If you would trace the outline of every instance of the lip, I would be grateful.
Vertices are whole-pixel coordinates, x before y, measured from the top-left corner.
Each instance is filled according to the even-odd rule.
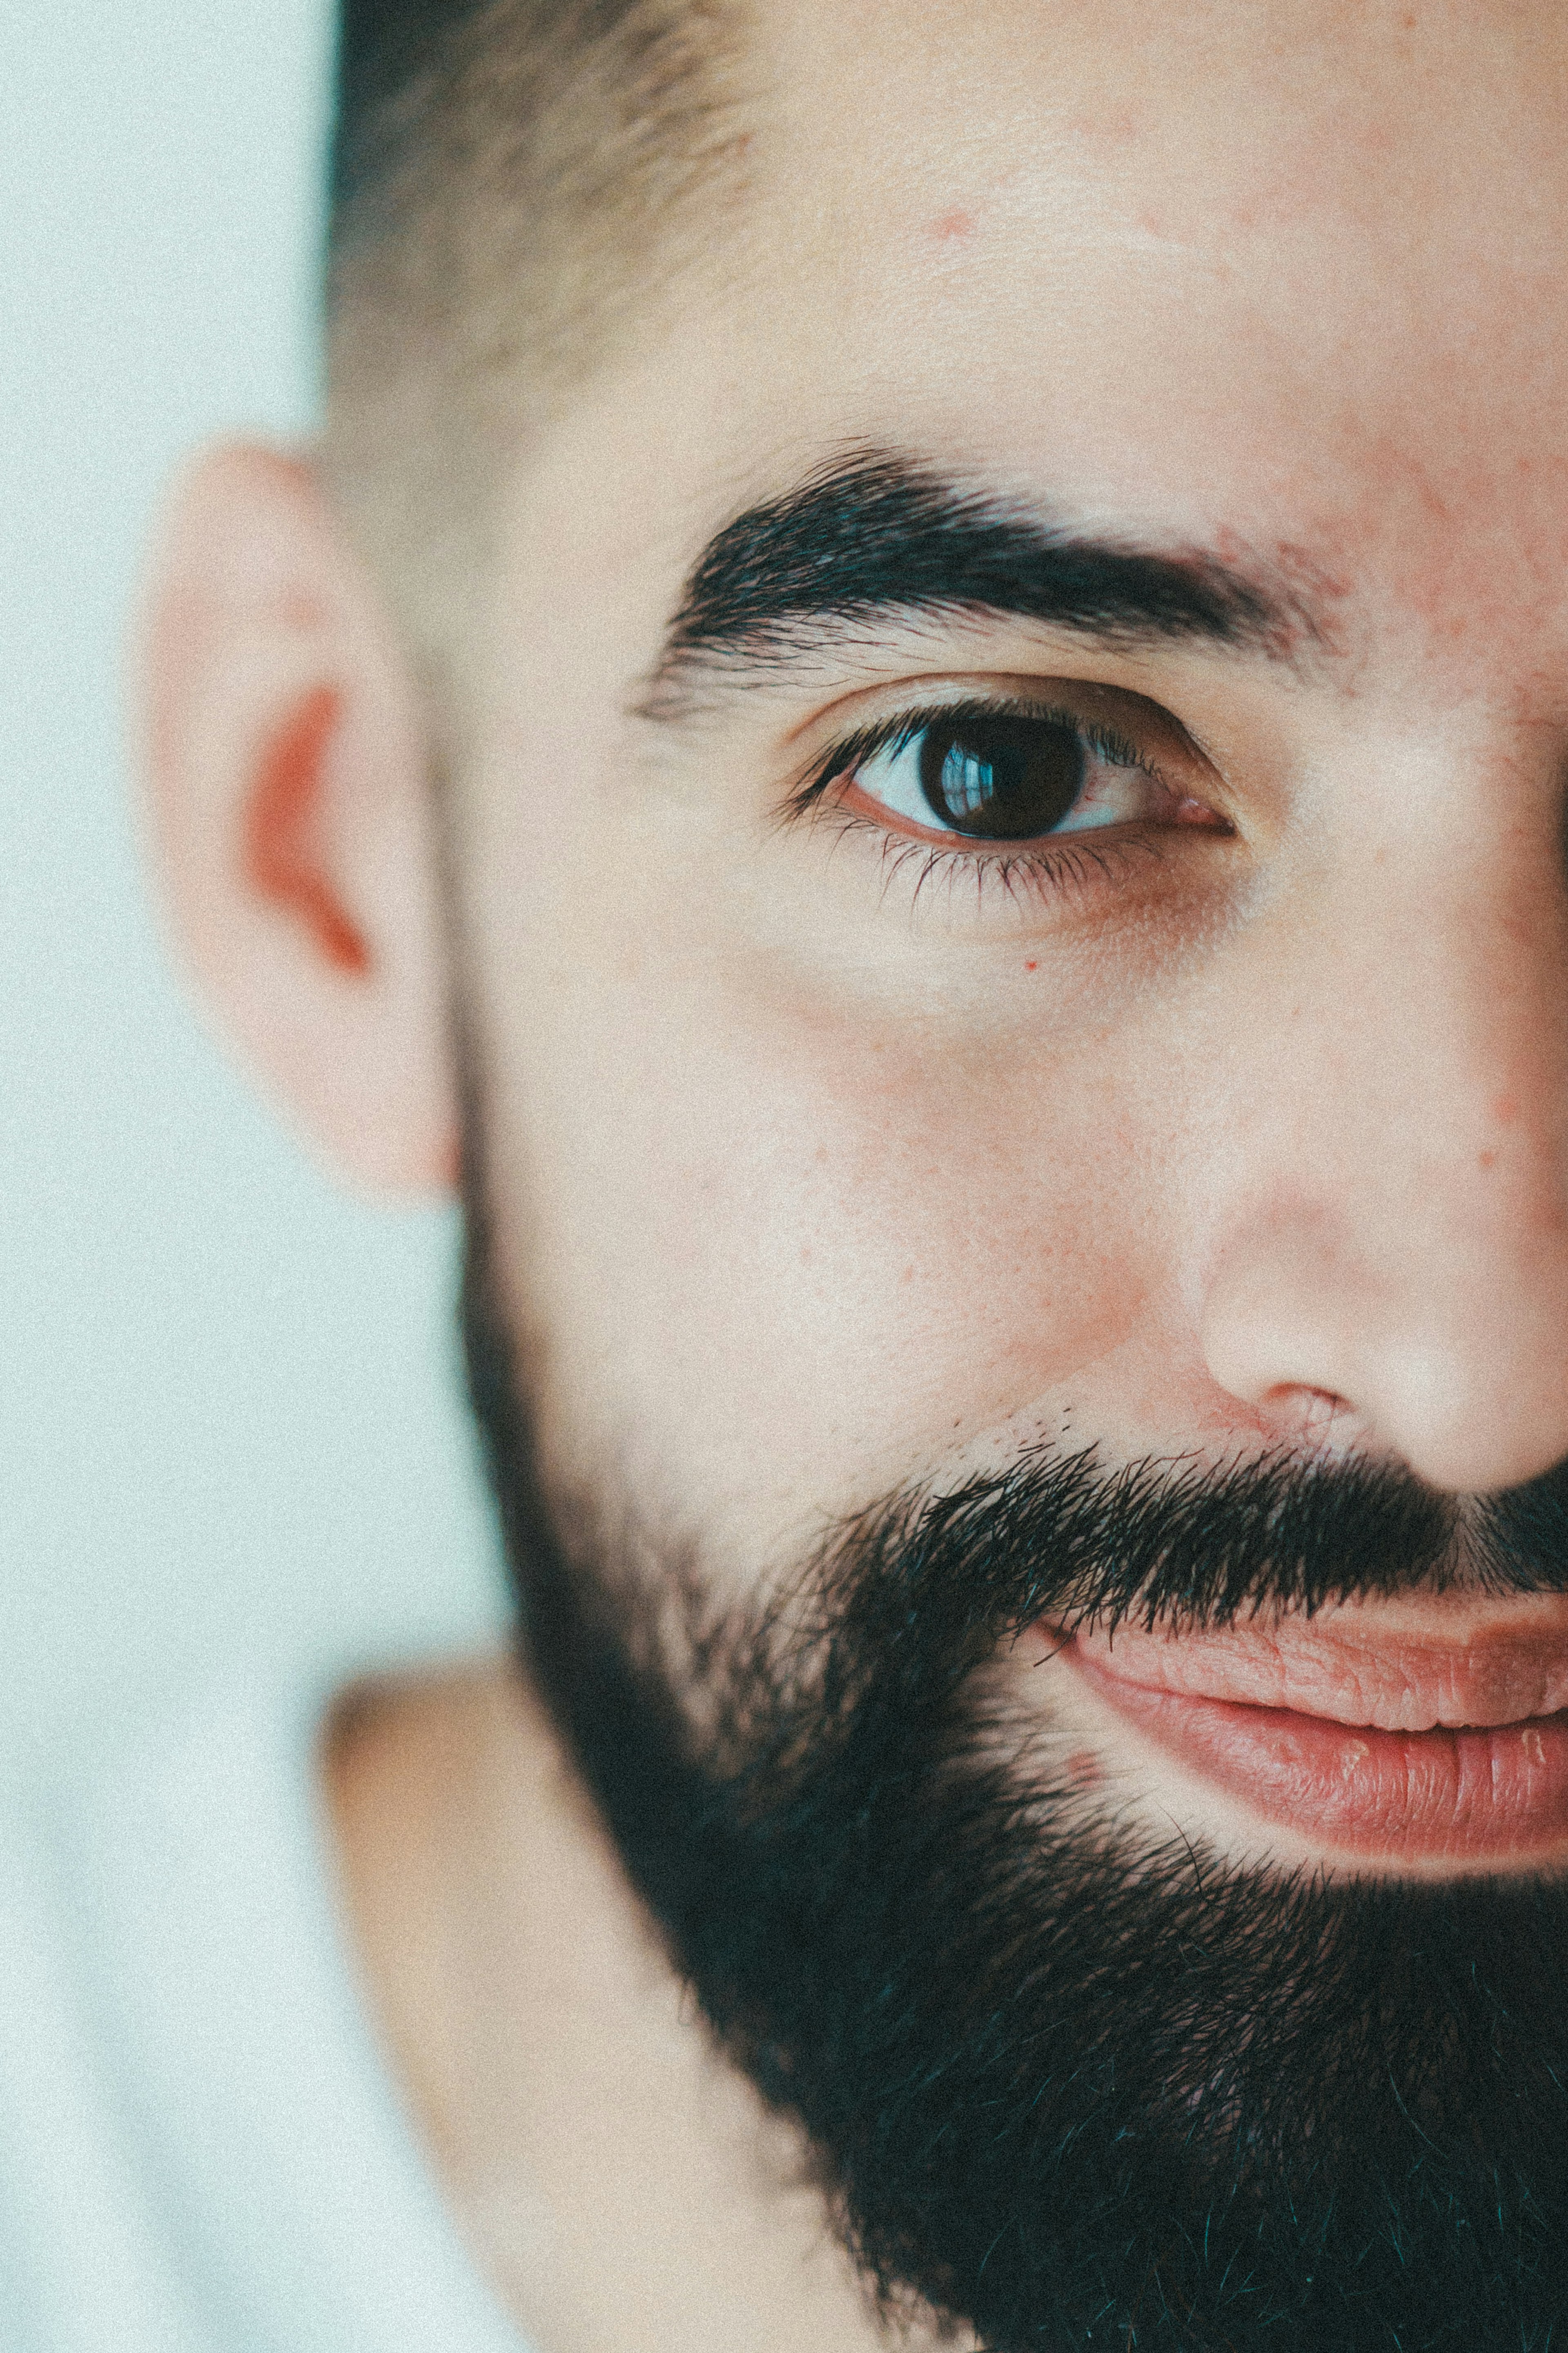
[[[1091,1628],[1076,1636],[1078,1655],[1154,1691],[1290,1710],[1354,1726],[1400,1732],[1507,1726],[1568,1709],[1568,1612],[1552,1600],[1513,1620],[1480,1620],[1456,1610],[1446,1627],[1439,1610],[1427,1604],[1414,1627],[1387,1607],[1345,1606],[1312,1618],[1288,1618],[1264,1630],[1253,1626],[1175,1636],[1123,1623],[1112,1639]]]
[[[1054,1642],[1058,1654],[1091,1692],[1159,1750],[1251,1811],[1324,1846],[1395,1862],[1526,1862],[1568,1842],[1568,1630],[1560,1622],[1466,1642],[1402,1639],[1395,1630],[1382,1642],[1369,1625],[1337,1633],[1313,1620],[1256,1632],[1169,1637],[1124,1627],[1112,1641],[1093,1630]]]

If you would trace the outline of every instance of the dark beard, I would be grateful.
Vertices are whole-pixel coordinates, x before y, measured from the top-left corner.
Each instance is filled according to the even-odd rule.
[[[542,1499],[522,1393],[474,1200],[463,1314],[470,1381],[522,1608],[526,1664],[719,2043],[773,2105],[803,2125],[836,2225],[889,2313],[919,2304],[973,2328],[994,2353],[1172,2348],[1545,2353],[1568,2311],[1561,2250],[1568,2242],[1568,1891],[1559,1880],[1379,1883],[1230,1869],[1182,1841],[1162,1848],[1095,1812],[1040,1724],[1005,1696],[1008,1637],[1045,1612],[1223,1624],[1249,1610],[1469,1580],[1503,1591],[1563,1587],[1561,1479],[1486,1509],[1463,1510],[1389,1472],[1255,1463],[1219,1475],[1163,1465],[1102,1477],[1089,1457],[1041,1456],[950,1497],[907,1497],[847,1529],[769,1606],[715,1617],[687,1562],[641,1559],[585,1510]]]

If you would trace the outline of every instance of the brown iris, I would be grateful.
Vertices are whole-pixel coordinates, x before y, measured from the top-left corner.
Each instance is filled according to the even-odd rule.
[[[934,722],[923,731],[918,765],[926,804],[942,825],[975,839],[1023,840],[1051,832],[1069,812],[1082,786],[1087,761],[1080,732],[1067,723],[1019,716],[958,713],[949,722]]]

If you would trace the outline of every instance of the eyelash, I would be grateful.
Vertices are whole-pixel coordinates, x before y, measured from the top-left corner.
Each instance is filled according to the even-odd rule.
[[[1134,854],[1158,858],[1158,845],[1147,835],[1123,834],[1100,844],[1082,832],[1027,847],[997,849],[959,840],[951,845],[902,835],[868,814],[838,805],[824,807],[834,785],[853,780],[858,768],[883,751],[904,751],[927,727],[961,717],[1024,717],[1072,728],[1088,746],[1116,765],[1133,769],[1166,786],[1162,771],[1115,729],[1067,707],[1014,698],[973,698],[901,712],[842,738],[815,764],[805,781],[788,797],[780,815],[784,823],[832,821],[841,835],[868,833],[882,845],[887,889],[913,861],[918,867],[911,896],[916,902],[934,880],[972,882],[982,902],[997,891],[1014,902],[1026,892],[1041,897],[1113,882]]]

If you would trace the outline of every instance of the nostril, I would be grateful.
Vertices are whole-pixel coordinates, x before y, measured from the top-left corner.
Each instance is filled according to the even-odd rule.
[[[1350,1400],[1339,1393],[1306,1384],[1282,1382],[1268,1388],[1259,1401],[1261,1409],[1283,1435],[1297,1444],[1318,1450],[1346,1447],[1355,1433],[1360,1420]]]

